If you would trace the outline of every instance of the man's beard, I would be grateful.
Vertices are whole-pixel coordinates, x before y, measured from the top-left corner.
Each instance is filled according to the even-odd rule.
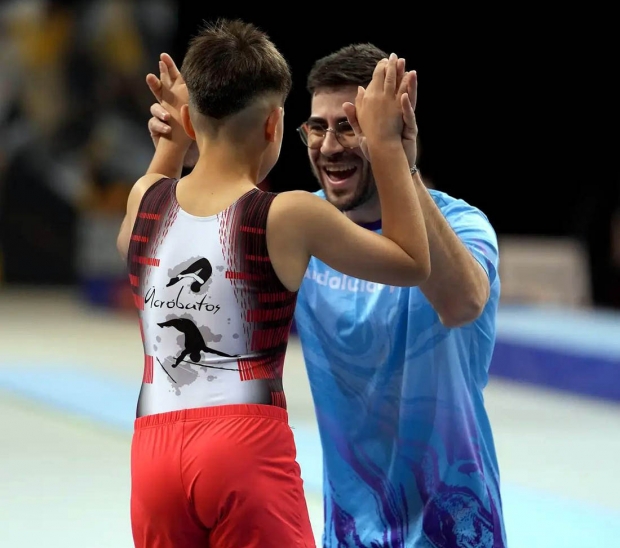
[[[352,194],[342,193],[348,197],[338,195],[338,192],[325,187],[321,175],[313,164],[311,164],[313,173],[325,195],[327,200],[341,211],[345,212],[354,210],[366,204],[377,196],[377,191],[374,179],[370,170],[367,166],[363,167],[359,182]]]

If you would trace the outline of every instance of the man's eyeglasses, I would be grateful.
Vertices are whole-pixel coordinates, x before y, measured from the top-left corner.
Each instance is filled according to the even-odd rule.
[[[297,130],[303,143],[311,149],[317,149],[321,147],[328,132],[333,132],[336,139],[343,148],[350,149],[359,146],[359,141],[351,125],[346,121],[341,121],[336,125],[336,129],[329,128],[322,124],[315,122],[306,122],[297,128]]]

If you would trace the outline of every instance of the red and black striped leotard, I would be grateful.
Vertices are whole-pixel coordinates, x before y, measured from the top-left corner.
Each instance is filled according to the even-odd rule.
[[[253,189],[219,214],[208,217],[196,217],[182,210],[176,199],[177,180],[164,178],[151,186],[142,199],[132,233],[128,256],[130,279],[139,316],[145,359],[143,380],[138,403],[137,416],[191,408],[241,403],[268,404],[287,408],[282,383],[283,366],[297,295],[284,287],[275,274],[268,255],[266,241],[267,214],[276,194]]]

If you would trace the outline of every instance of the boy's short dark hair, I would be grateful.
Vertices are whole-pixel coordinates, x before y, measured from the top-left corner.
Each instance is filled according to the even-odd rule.
[[[320,88],[336,88],[346,86],[367,86],[370,82],[377,63],[383,58],[388,58],[387,53],[370,43],[360,43],[346,46],[316,61],[313,66],[307,78],[307,89],[312,95]]]
[[[272,93],[281,95],[284,101],[290,92],[292,81],[291,70],[286,60],[266,34],[252,23],[247,23],[238,19],[231,20],[221,18],[212,23],[206,22],[201,29],[191,40],[180,71],[187,85],[190,103],[200,114],[219,120],[243,110],[256,98],[263,94]]]

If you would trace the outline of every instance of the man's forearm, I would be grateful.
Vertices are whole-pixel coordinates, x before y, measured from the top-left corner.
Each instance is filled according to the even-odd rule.
[[[155,173],[165,175],[172,178],[180,178],[182,171],[183,163],[188,147],[184,145],[180,145],[162,136],[159,141],[152,160],[145,174]]]
[[[424,185],[418,172],[413,177],[426,225],[431,259],[431,273],[427,281],[420,285],[420,288],[439,315],[443,323],[451,328],[473,321],[479,316],[488,298],[489,292],[488,278],[484,270],[454,232]]]

